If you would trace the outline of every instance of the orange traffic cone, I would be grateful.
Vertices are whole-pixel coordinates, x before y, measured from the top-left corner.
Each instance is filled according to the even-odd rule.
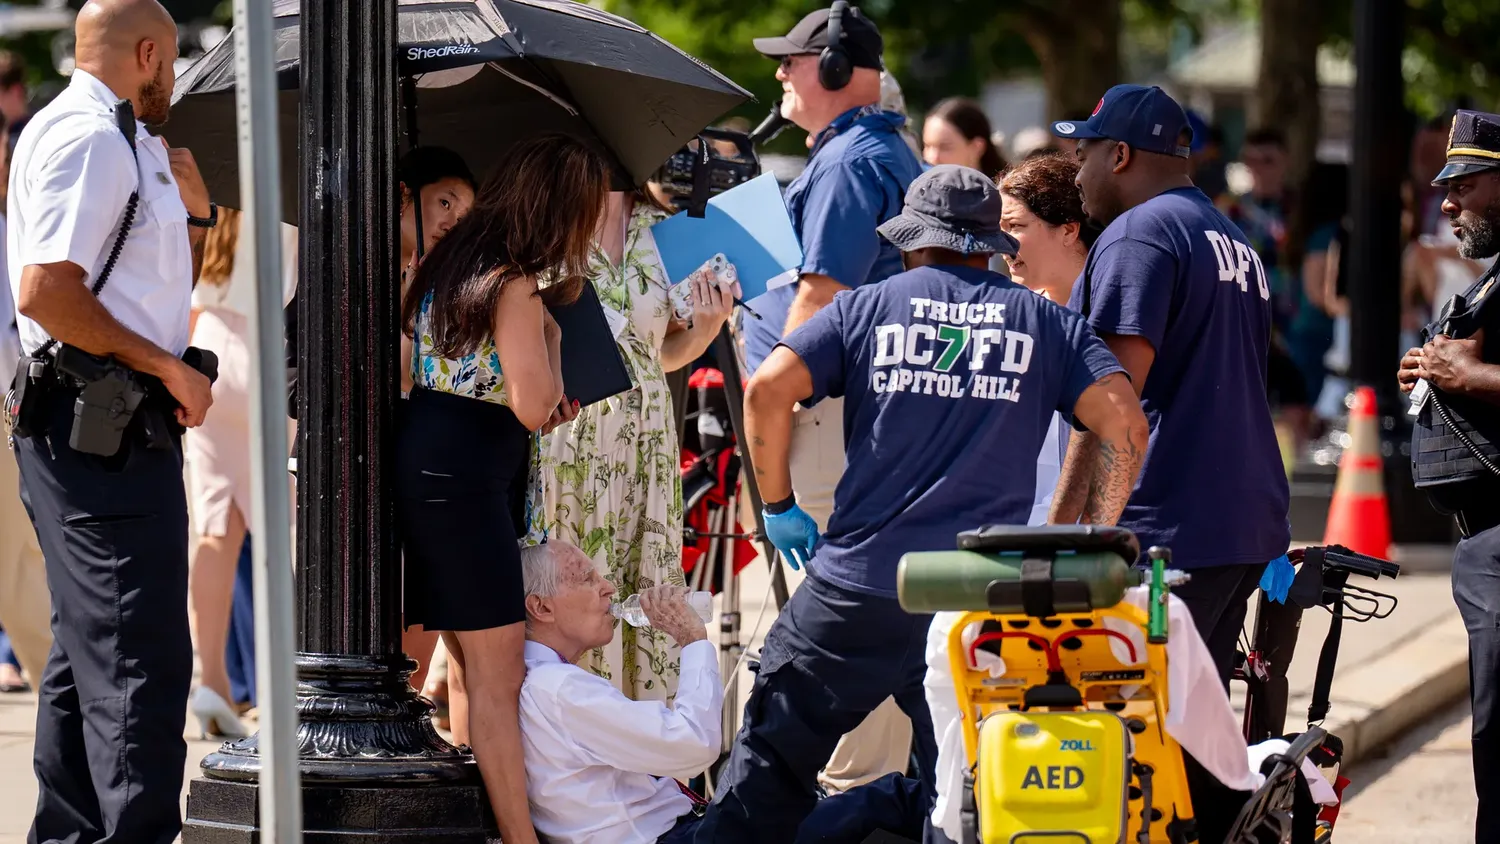
[[[1391,542],[1390,516],[1382,478],[1383,463],[1381,458],[1374,389],[1366,386],[1356,389],[1349,417],[1348,430],[1350,441],[1341,458],[1336,485],[1326,523],[1324,545],[1343,545],[1356,552],[1383,558],[1388,556]]]

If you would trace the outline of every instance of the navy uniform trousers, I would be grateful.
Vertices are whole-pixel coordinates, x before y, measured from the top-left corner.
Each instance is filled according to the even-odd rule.
[[[1453,595],[1466,626],[1469,644],[1470,691],[1472,707],[1472,744],[1473,766],[1478,802],[1476,844],[1500,844],[1500,525],[1470,534],[1461,516],[1460,525],[1465,535],[1456,548],[1452,571]]]
[[[936,742],[924,691],[926,637],[932,616],[907,614],[895,600],[851,591],[818,578],[815,571],[795,591],[767,635],[740,732],[716,787],[716,797],[696,831],[696,844],[862,842],[871,832],[882,829],[920,841],[934,795]],[[819,802],[815,779],[843,735],[855,728],[889,696],[912,719],[918,779],[894,774]]]
[[[109,459],[77,452],[67,444],[72,421],[72,397],[64,393],[49,397],[47,436],[15,440],[23,499],[37,531],[51,593],[54,642],[40,686],[34,758],[39,797],[29,843],[64,842],[71,844],[170,844],[181,831],[179,804],[186,754],[184,730],[193,656],[187,615],[188,527],[180,438],[172,437],[172,447],[153,450],[128,432],[119,454]]]

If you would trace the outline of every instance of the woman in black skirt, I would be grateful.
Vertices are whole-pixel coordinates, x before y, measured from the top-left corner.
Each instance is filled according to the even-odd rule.
[[[505,842],[531,844],[537,841],[529,819],[517,703],[523,679],[524,600],[518,545],[541,526],[531,519],[540,496],[536,483],[537,431],[553,426],[577,412],[563,396],[559,351],[560,333],[544,305],[571,302],[578,296],[609,182],[606,161],[580,141],[552,134],[509,150],[504,166],[481,189],[470,212],[433,249],[421,265],[403,303],[403,328],[415,343],[418,369],[397,445],[398,520],[405,551],[405,623],[442,631],[452,657],[462,668],[470,700],[469,737]]]

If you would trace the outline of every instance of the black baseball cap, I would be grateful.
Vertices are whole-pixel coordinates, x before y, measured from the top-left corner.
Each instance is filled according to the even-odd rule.
[[[808,14],[784,36],[754,39],[753,44],[756,50],[767,57],[779,59],[787,56],[819,54],[828,44],[828,28],[830,13],[829,9],[821,9]],[[853,66],[874,69],[883,69],[883,39],[877,27],[856,6],[850,6],[843,15],[840,44],[848,55]]]
[[[1181,106],[1159,87],[1122,84],[1108,89],[1086,122],[1060,121],[1052,124],[1052,132],[1055,136],[1079,140],[1104,138],[1124,143],[1137,150],[1186,158],[1190,156],[1190,146],[1182,144],[1179,139],[1184,130],[1192,131],[1188,116]]]
[[[1500,115],[1460,109],[1454,115],[1451,126],[1445,165],[1433,181],[1434,186],[1444,186],[1452,179],[1479,172],[1500,168]]]

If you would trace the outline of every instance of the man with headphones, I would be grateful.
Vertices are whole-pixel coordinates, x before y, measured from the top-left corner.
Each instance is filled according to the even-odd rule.
[[[875,25],[857,8],[841,0],[808,14],[784,36],[754,40],[757,51],[780,62],[776,77],[782,84],[781,116],[809,133],[810,156],[806,167],[787,189],[785,199],[805,255],[798,283],[770,291],[754,304],[762,320],[745,320],[741,328],[748,374],[753,373],[783,338],[832,301],[837,292],[880,281],[903,271],[899,251],[876,233],[877,226],[901,212],[907,187],[923,171],[920,161],[901,136],[906,116],[882,108],[883,39]],[[796,412],[790,456],[797,503],[823,531],[833,510],[833,493],[844,471],[843,400],[829,399]],[[906,767],[911,743],[910,721],[889,699],[836,749],[820,780],[828,791],[843,791]]]

